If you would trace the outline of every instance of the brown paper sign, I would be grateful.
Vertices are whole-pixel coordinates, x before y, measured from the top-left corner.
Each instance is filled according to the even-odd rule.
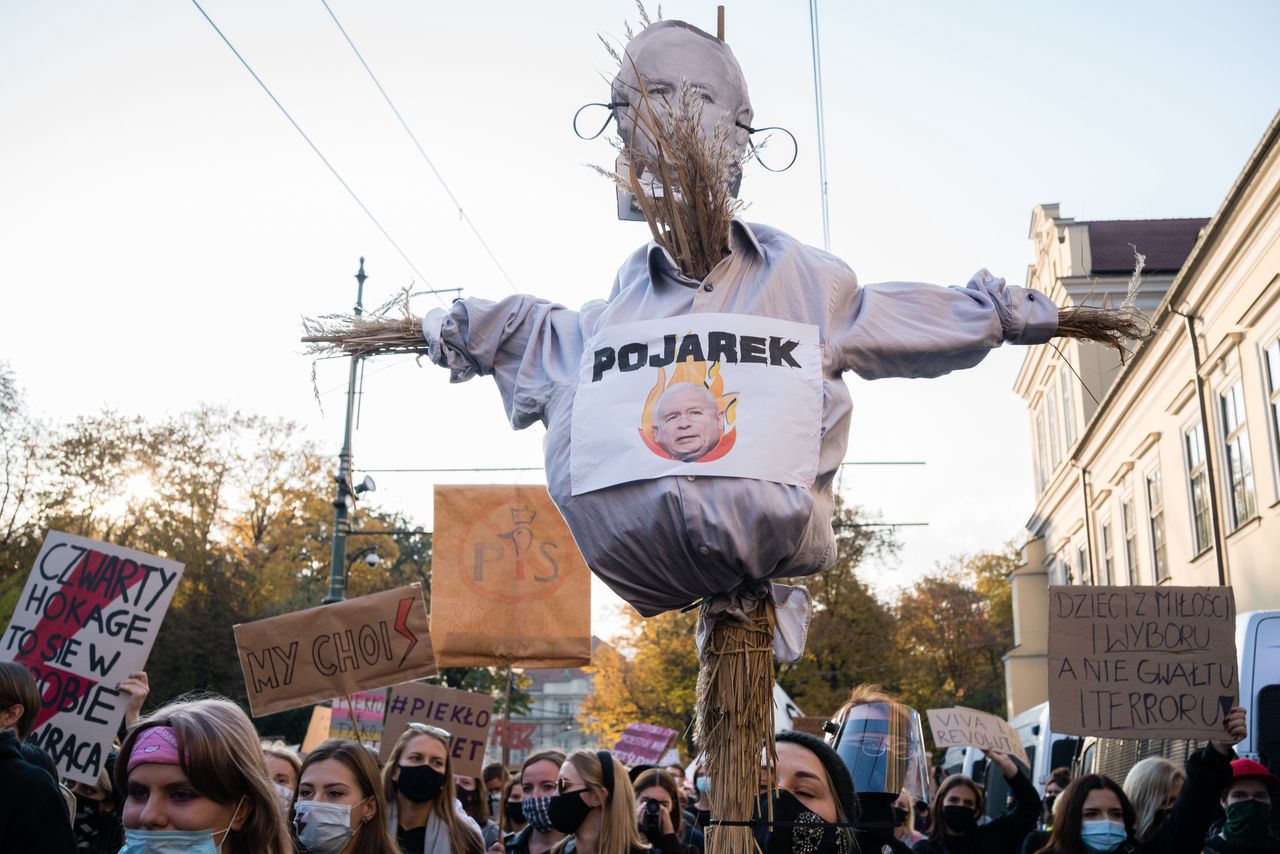
[[[1011,754],[1019,759],[1029,768],[1031,763],[1027,752],[1016,731],[1007,721],[997,715],[964,707],[929,709],[927,713],[935,746],[941,750],[952,746],[963,747],[972,746],[984,750],[996,750]]]
[[[395,687],[390,691],[379,760],[385,763],[389,760],[396,742],[411,721],[423,723],[446,730],[451,734],[450,747],[454,774],[473,777],[481,777],[492,718],[494,700],[492,696],[421,683],[407,683]]]
[[[534,668],[572,667],[590,664],[590,574],[567,527],[543,486],[492,485],[454,486],[438,485],[435,489],[435,528],[433,536],[431,595],[431,635],[441,667],[512,665]]]
[[[324,706],[315,706],[305,735],[300,747],[300,752],[305,755],[309,753],[330,737],[332,708]]]
[[[420,584],[415,584],[233,627],[249,701],[255,717],[371,689],[383,687],[435,674],[437,670]]]
[[[1231,587],[1126,587],[1054,586],[1049,591],[1049,698],[1052,730],[1059,733],[1124,738],[1208,738],[1222,735],[1224,720],[1238,693],[1238,662],[1235,643],[1235,603]]]

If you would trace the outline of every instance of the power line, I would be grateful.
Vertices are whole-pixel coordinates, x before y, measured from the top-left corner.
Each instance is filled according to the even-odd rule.
[[[458,200],[440,173],[376,76],[326,0],[320,0],[363,67],[424,160],[456,208],[460,217],[465,221],[498,270],[507,282],[512,291],[519,293],[513,281]]]
[[[810,0],[809,6],[811,30],[811,46],[815,97],[821,206],[823,230],[823,249],[830,252],[830,237],[827,170],[825,140],[824,105],[822,92],[820,46],[817,0]]]
[[[203,8],[197,0],[192,0],[193,4],[266,94],[356,203],[423,283],[427,283],[427,277],[423,274],[355,192],[290,114]],[[449,307],[437,293],[435,296],[442,306]]]

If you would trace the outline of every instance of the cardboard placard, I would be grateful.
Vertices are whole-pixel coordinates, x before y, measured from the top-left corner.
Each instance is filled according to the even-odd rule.
[[[536,668],[577,667],[591,663],[590,574],[565,522],[543,486],[493,485],[435,486],[435,526],[432,557],[431,632],[441,667],[513,665]]]
[[[826,734],[823,726],[828,722],[828,718],[817,716],[799,716],[791,718],[790,723],[792,730],[809,734],[821,738],[825,738]]]
[[[963,747],[972,746],[984,750],[996,750],[1016,756],[1026,767],[1030,767],[1030,758],[1016,731],[1005,719],[993,714],[964,707],[954,707],[942,709],[929,709],[927,713],[935,746],[941,750],[952,746]]]
[[[256,717],[370,689],[379,688],[435,674],[437,670],[419,583],[233,627],[250,705]]]
[[[387,701],[387,688],[374,691],[364,691],[349,695],[350,709],[347,697],[334,698],[332,702],[329,737],[358,741],[376,750],[380,747]],[[352,707],[355,713],[355,725],[353,726],[351,715]]]
[[[24,664],[33,672],[42,699],[31,738],[51,756],[63,778],[94,785],[123,718],[127,696],[116,688],[131,672],[142,671],[184,568],[181,563],[99,541],[59,532],[49,532],[37,557],[0,644],[0,660]]]
[[[537,728],[537,723],[521,723],[498,720],[494,722],[490,745],[497,748],[505,747],[511,750],[534,750],[533,738]]]
[[[624,728],[622,735],[612,749],[613,756],[625,765],[656,764],[677,734],[676,730],[644,723],[633,723]]]
[[[1198,739],[1222,736],[1224,719],[1238,694],[1238,661],[1235,642],[1235,601],[1230,587],[1107,587],[1051,586],[1049,593],[1049,698],[1052,730],[1059,733],[1124,738]]]
[[[411,722],[420,722],[446,730],[451,734],[450,747],[454,774],[472,777],[481,777],[486,747],[493,718],[494,697],[487,695],[421,683],[407,683],[392,688],[388,702],[380,759],[384,763],[389,760],[396,741]]]
[[[305,735],[300,747],[300,753],[305,756],[330,737],[330,729],[332,709],[326,706],[317,705],[313,709],[311,718]]]

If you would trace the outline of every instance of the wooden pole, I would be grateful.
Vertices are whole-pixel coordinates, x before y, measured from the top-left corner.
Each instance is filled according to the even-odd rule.
[[[345,699],[350,717],[353,733],[357,742],[363,745],[364,743],[354,707],[353,699],[351,694],[346,694]]]
[[[502,747],[502,764],[505,770],[509,767],[511,733],[510,732],[511,700],[513,677],[512,665],[508,663],[506,668],[507,672],[504,707],[504,721]]]
[[[725,39],[725,6],[720,4],[717,8],[717,38],[723,42]]]

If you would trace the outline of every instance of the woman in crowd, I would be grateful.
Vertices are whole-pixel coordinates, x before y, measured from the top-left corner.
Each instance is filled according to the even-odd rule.
[[[1224,820],[1212,828],[1205,844],[1207,854],[1275,854],[1280,851],[1280,840],[1276,836],[1273,811],[1280,782],[1263,764],[1248,759],[1237,759],[1231,763],[1232,778],[1222,795],[1220,804],[1224,814]]]
[[[551,800],[557,793],[557,786],[560,770],[566,759],[565,754],[557,750],[547,750],[534,753],[527,757],[517,778],[521,791],[521,807],[527,826],[505,842],[506,854],[546,854],[564,838],[564,834],[554,829],[549,816],[549,807]]]
[[[499,824],[504,836],[504,840],[521,832],[529,825],[523,811],[523,793],[520,781],[518,777],[507,781],[501,792],[498,819]]]
[[[243,710],[220,696],[171,703],[138,721],[124,741],[115,768],[115,789],[124,794],[123,819],[126,840],[120,854],[141,854],[162,850],[216,850],[224,854],[290,854],[292,847],[276,793],[269,782],[257,733]]]
[[[299,845],[308,854],[399,854],[399,848],[381,818],[386,811],[379,769],[370,751],[352,740],[331,739],[324,742],[309,754],[300,769],[293,820],[294,833]]]
[[[483,781],[479,778],[456,775],[454,779],[458,798],[464,810],[480,828],[485,846],[487,849],[501,840],[501,832],[497,824],[491,817]]]
[[[702,833],[686,824],[683,820],[678,784],[671,776],[669,769],[652,769],[641,773],[632,784],[637,803],[637,821],[642,834],[650,844],[666,850],[682,850],[691,854],[702,854],[705,845]],[[668,836],[674,837],[674,843],[664,840]]]
[[[1134,838],[1140,842],[1148,840],[1171,812],[1186,779],[1186,774],[1172,762],[1162,757],[1148,757],[1134,764],[1125,778],[1122,788],[1133,807],[1135,815]]]
[[[75,845],[65,803],[58,787],[45,771],[29,764],[22,758],[21,743],[33,728],[40,709],[40,695],[30,670],[25,665],[4,661],[0,666],[0,838],[6,851],[59,854],[73,854]]]
[[[298,756],[281,741],[262,743],[263,758],[270,778],[288,818],[300,777],[302,764]]]
[[[549,819],[555,828],[566,835],[552,850],[553,854],[638,854],[652,850],[642,840],[637,826],[635,801],[626,768],[608,752],[580,749],[571,753],[561,767],[556,792],[548,806]],[[666,854],[685,854],[681,848],[661,849]],[[679,844],[672,835],[669,841]]]
[[[77,804],[73,828],[77,843],[77,850],[83,854],[116,854],[123,843],[123,829],[112,783],[112,774],[108,767],[104,767],[95,784],[74,783],[71,788]],[[117,754],[110,754],[104,766],[115,767],[111,758]]]
[[[443,729],[415,722],[399,737],[382,775],[388,810],[387,823],[403,854],[482,854],[484,847],[479,828],[460,808],[455,799],[455,789],[449,750],[451,735]]]
[[[903,792],[893,804],[893,809],[897,827],[894,834],[898,840],[909,846],[913,846],[917,843],[927,838],[923,831],[918,831],[915,826],[916,812],[913,801],[908,793]],[[917,802],[924,806],[927,811],[928,806],[924,801]]]
[[[814,736],[796,731],[787,731],[776,736],[777,763],[776,768],[778,791],[775,796],[774,821],[789,822],[790,826],[763,827],[755,833],[763,850],[769,854],[795,851],[810,854],[847,854],[858,850],[854,844],[851,826],[859,817],[860,809],[851,775],[845,763],[829,745]]]
[[[927,839],[916,844],[912,850],[918,854],[1016,854],[1021,851],[1024,839],[1033,831],[1041,810],[1041,800],[1033,785],[1008,754],[1000,751],[990,750],[985,754],[1004,774],[1015,802],[1011,810],[983,825],[978,823],[984,812],[984,797],[981,788],[968,776],[952,775],[944,780],[938,791]]]
[[[693,783],[696,799],[692,805],[692,812],[694,819],[693,826],[700,831],[704,830],[710,818],[710,781],[700,763],[693,769]]]
[[[1048,842],[1037,854],[1090,854],[1115,851],[1124,846],[1125,852],[1149,851],[1153,854],[1158,850],[1147,845],[1139,846],[1130,844],[1135,826],[1135,814],[1132,806],[1119,785],[1103,775],[1089,774],[1075,779],[1056,800],[1054,827]]]
[[[1045,783],[1045,793],[1042,799],[1042,812],[1038,828],[1027,836],[1022,846],[1022,854],[1031,854],[1045,846],[1048,842],[1053,828],[1055,807],[1058,799],[1071,781],[1070,769],[1064,767],[1052,769]]]

